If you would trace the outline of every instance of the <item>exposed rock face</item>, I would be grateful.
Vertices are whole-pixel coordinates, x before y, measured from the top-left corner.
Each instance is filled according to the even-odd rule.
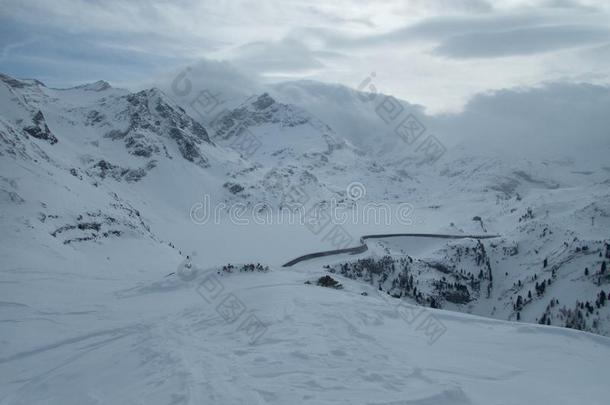
[[[28,87],[35,86],[39,86],[46,87],[43,83],[35,79],[22,80],[18,80],[9,76],[0,73],[0,80],[4,82],[13,88],[18,89],[22,89]]]
[[[26,133],[35,138],[47,141],[51,144],[56,144],[58,141],[56,137],[52,134],[49,128],[46,123],[45,118],[42,112],[39,109],[33,118],[33,125],[27,126],[23,128]]]
[[[100,160],[92,166],[91,169],[87,170],[87,174],[100,178],[100,179],[111,178],[118,181],[136,182],[140,180],[144,177],[156,166],[157,162],[154,160],[149,161],[144,167],[136,168],[127,168],[112,164],[105,160]]]
[[[128,150],[133,155],[146,158],[163,153],[169,157],[167,146],[157,138],[169,139],[174,142],[183,158],[202,167],[210,166],[208,160],[199,149],[203,144],[213,145],[205,128],[188,116],[183,109],[168,102],[160,91],[155,89],[151,89],[128,95],[124,98],[127,102],[126,108],[118,114],[128,120],[128,127],[125,131],[114,130],[107,132],[106,137],[115,140],[123,139]]]
[[[60,239],[66,245],[80,242],[95,241],[111,237],[119,237],[126,233],[145,235],[155,239],[148,226],[143,220],[139,211],[135,209],[129,204],[114,195],[115,202],[112,204],[108,212],[96,211],[89,211],[79,214],[74,218],[62,218],[56,215],[46,215],[41,213],[39,217],[41,222],[50,221],[54,223],[61,221],[70,221],[54,229],[50,234],[52,237]]]
[[[272,97],[267,94],[269,93],[265,93],[260,96],[257,99],[252,105],[258,110],[264,110],[269,107],[273,105],[275,101]]]
[[[241,106],[222,115],[214,122],[214,127],[216,131],[216,136],[222,139],[227,139],[239,134],[243,128],[265,124],[278,124],[282,127],[292,127],[305,124],[310,121],[310,117],[303,111],[294,106],[276,102],[273,98],[265,93],[246,103]]]
[[[78,88],[87,91],[91,91],[100,92],[111,88],[111,86],[108,82],[101,80],[99,80],[99,81],[81,86],[76,87]]]

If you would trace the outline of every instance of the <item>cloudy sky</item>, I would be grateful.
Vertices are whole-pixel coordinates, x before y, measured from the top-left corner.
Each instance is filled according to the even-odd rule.
[[[377,90],[426,106],[429,112],[457,111],[477,93],[506,88],[537,86],[547,82],[610,84],[610,2],[602,0],[387,0],[382,2],[363,0],[237,0],[233,1],[157,0],[0,0],[0,71],[18,77],[35,77],[52,86],[65,86],[103,79],[120,86],[136,88],[167,72],[203,59],[228,61],[253,79],[273,81],[310,79],[356,87],[374,71]]]

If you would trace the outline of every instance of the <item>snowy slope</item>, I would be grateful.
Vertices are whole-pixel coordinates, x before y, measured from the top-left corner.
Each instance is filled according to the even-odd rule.
[[[346,275],[382,289],[391,295],[424,305],[443,308],[508,320],[515,320],[576,328],[606,335],[610,334],[610,306],[607,301],[607,295],[610,290],[610,272],[604,269],[610,261],[610,241],[607,230],[610,226],[609,198],[606,190],[578,189],[542,193],[550,202],[540,201],[540,194],[520,199],[500,200],[499,206],[504,208],[468,210],[468,205],[450,214],[451,219],[462,217],[462,221],[449,228],[452,232],[501,234],[499,238],[480,241],[470,240],[447,241],[441,239],[434,241],[403,237],[383,239],[371,244],[375,248],[356,259],[347,259],[328,268],[334,273]],[[435,217],[448,217],[445,208],[434,208]],[[474,213],[486,214],[469,218],[464,216]]]
[[[2,380],[0,404],[60,403],[65,404],[111,403],[184,404],[386,403],[435,404],[507,404],[512,403],[605,404],[608,393],[604,372],[610,351],[610,339],[565,329],[508,323],[436,310],[421,310],[356,282],[337,277],[344,287],[341,291],[314,285],[322,271],[306,267],[291,271],[275,268],[263,273],[230,273],[198,270],[188,277],[164,276],[172,260],[151,245],[129,243],[121,247],[113,243],[113,256],[106,261],[97,248],[46,261],[35,268],[10,268],[2,274],[5,281],[14,283],[14,287],[2,296],[3,348],[0,357]],[[227,299],[238,299],[238,320],[220,304]],[[249,329],[241,325],[250,315],[264,323],[264,329]],[[42,293],[25,301],[25,294],[33,287]],[[141,256],[130,258],[126,250],[136,248]]]
[[[30,221],[44,232],[62,238],[70,231],[78,234],[63,240],[115,236],[131,228],[141,235],[151,236],[149,213],[164,212],[169,204],[170,210],[181,209],[188,214],[188,208],[205,192],[222,196],[225,171],[248,166],[234,151],[216,146],[210,139],[205,129],[158,90],[152,89],[135,93],[113,88],[101,82],[64,90],[51,89],[38,82],[19,81],[3,76],[0,85],[3,107],[2,124],[2,194],[7,221],[17,220],[20,226]],[[124,218],[115,211],[121,211],[130,218]]]
[[[101,81],[69,89],[52,89],[39,82],[0,76],[0,264],[1,403],[408,403],[412,404],[605,403],[609,393],[602,381],[608,338],[553,326],[563,326],[610,335],[610,304],[600,302],[600,291],[610,292],[609,272],[601,274],[602,263],[610,263],[610,169],[604,159],[573,159],[557,156],[485,155],[458,141],[435,163],[427,164],[352,90],[315,83],[288,83],[237,99],[215,116],[196,118],[156,87],[133,93]],[[400,238],[375,241],[366,254],[317,259],[286,270],[278,266],[301,254],[335,248],[327,236],[300,224],[237,224],[227,211],[230,203],[265,204],[277,210],[296,186],[310,197],[310,203],[333,200],[353,204],[382,203],[394,210],[401,202],[414,206],[411,222],[341,224],[355,245],[362,234],[396,232],[499,234],[499,239],[425,242]],[[200,296],[204,274],[184,275],[176,268],[194,251],[197,268],[216,268],[230,262],[259,262],[271,265],[270,273],[222,274],[223,297],[231,291],[268,328],[253,346],[240,322],[226,322],[216,310],[219,302]],[[205,194],[223,204],[217,223],[196,224],[189,215]],[[426,327],[409,318],[414,314],[432,315],[447,331],[432,343]],[[343,291],[315,286],[316,280],[327,273],[342,282]],[[356,203],[347,197],[346,185],[360,182],[367,191]],[[254,151],[242,149],[244,135],[259,142]],[[340,269],[357,260],[369,259],[355,272]],[[403,103],[413,114],[422,114],[421,108]],[[434,118],[421,115],[427,126],[434,127]]]
[[[244,189],[236,192],[236,201],[243,201],[247,203],[266,202],[277,205],[295,187],[303,190],[316,201],[345,200],[345,187],[357,179],[368,183],[373,200],[381,198],[395,201],[400,198],[406,199],[408,190],[404,187],[405,183],[413,185],[412,179],[397,174],[396,170],[386,170],[376,157],[353,145],[343,132],[338,131],[308,111],[296,105],[283,103],[266,93],[250,97],[234,108],[224,110],[211,121],[210,126],[214,141],[238,151],[256,166],[252,170],[230,173],[230,185]],[[244,140],[250,140],[255,146],[244,151],[240,146]]]

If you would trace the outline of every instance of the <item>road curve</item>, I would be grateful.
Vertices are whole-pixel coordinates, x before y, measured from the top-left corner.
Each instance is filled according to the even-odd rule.
[[[353,247],[312,253],[297,257],[282,265],[282,267],[289,267],[302,261],[308,260],[321,257],[346,253],[357,254],[367,251],[368,247],[365,240],[372,239],[378,239],[396,237],[427,237],[434,238],[457,239],[469,238],[476,239],[487,239],[500,237],[497,235],[462,235],[440,234],[405,233],[394,233],[392,234],[375,234],[365,235],[360,238],[360,245]]]

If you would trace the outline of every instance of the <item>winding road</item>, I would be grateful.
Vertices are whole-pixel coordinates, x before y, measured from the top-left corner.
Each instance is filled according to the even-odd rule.
[[[299,262],[321,257],[347,253],[352,254],[357,254],[362,253],[368,250],[368,246],[365,240],[372,239],[380,239],[396,237],[423,237],[449,239],[461,239],[465,238],[480,239],[498,238],[501,235],[462,235],[440,234],[405,233],[394,233],[392,234],[375,234],[365,235],[360,238],[360,245],[353,247],[326,251],[310,253],[291,260],[283,265],[282,267],[290,267]]]

